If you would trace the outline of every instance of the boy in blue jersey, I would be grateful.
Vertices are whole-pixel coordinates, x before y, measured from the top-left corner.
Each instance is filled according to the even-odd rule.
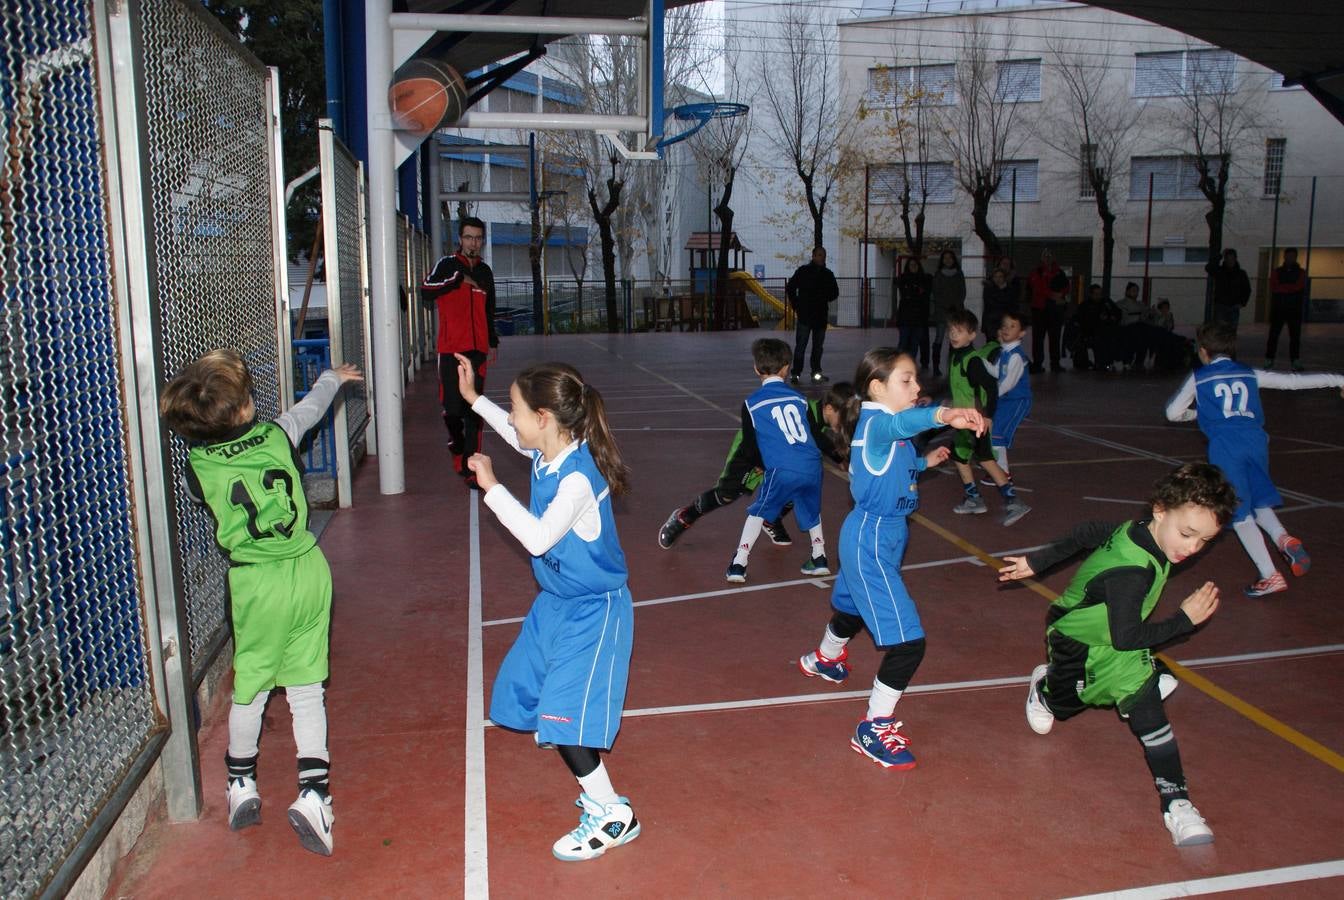
[[[1236,332],[1233,326],[1219,322],[1208,322],[1197,331],[1198,353],[1202,367],[1190,375],[1167,404],[1166,415],[1170,421],[1196,420],[1209,442],[1209,461],[1220,469],[1235,489],[1239,502],[1233,517],[1233,529],[1258,570],[1259,579],[1243,590],[1248,597],[1259,597],[1288,589],[1286,579],[1276,568],[1259,529],[1263,529],[1287,559],[1294,575],[1301,576],[1310,569],[1310,557],[1299,539],[1288,534],[1272,509],[1283,502],[1268,473],[1268,442],[1259,392],[1260,387],[1295,390],[1329,387],[1340,388],[1344,395],[1344,374],[1286,374],[1251,368],[1235,361]]]
[[[998,395],[995,413],[992,418],[991,446],[995,460],[1011,484],[1012,478],[1008,462],[1008,452],[1017,429],[1032,407],[1032,394],[1027,372],[1031,361],[1021,347],[1024,325],[1021,314],[1014,309],[1003,312],[998,332],[999,349],[990,353],[989,368],[997,378]]]
[[[752,343],[754,368],[763,383],[744,403],[741,416],[743,440],[754,442],[758,448],[765,472],[757,497],[749,508],[736,553],[726,572],[727,582],[745,583],[749,554],[766,521],[776,521],[787,503],[793,501],[796,523],[810,536],[810,556],[800,569],[803,574],[822,576],[831,574],[825,552],[820,513],[820,499],[822,476],[821,454],[808,423],[808,403],[802,395],[787,384],[793,351],[779,339],[763,338]]]

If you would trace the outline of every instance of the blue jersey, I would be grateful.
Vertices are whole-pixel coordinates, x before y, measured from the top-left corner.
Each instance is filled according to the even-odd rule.
[[[531,559],[534,575],[542,590],[561,598],[582,598],[618,590],[626,584],[628,576],[626,561],[617,536],[608,485],[599,471],[585,440],[552,471],[548,471],[539,451],[534,451],[531,481],[530,513],[540,518],[556,495],[561,481],[572,472],[579,472],[587,479],[598,503],[602,532],[595,541],[585,541],[571,529],[544,555]]]
[[[997,360],[998,379],[1000,387],[998,398],[1000,405],[1005,401],[1030,401],[1032,397],[1029,378],[1025,376],[1030,363],[1029,358],[1019,342],[1013,346],[1002,348]],[[1009,367],[1009,359],[1014,356],[1020,358],[1022,365],[1023,375],[1012,388],[1005,393],[1002,389],[1004,377]]]
[[[765,469],[783,469],[804,473],[820,472],[821,456],[809,425],[807,400],[777,377],[768,379],[745,402],[745,412],[749,419]]]
[[[851,493],[859,510],[879,516],[908,515],[918,507],[917,475],[926,468],[926,462],[916,451],[910,438],[936,425],[936,407],[913,408],[895,414],[880,403],[866,401],[862,405],[852,441],[849,468]]]
[[[1194,373],[1197,417],[1200,428],[1211,442],[1223,438],[1240,439],[1251,433],[1263,431],[1264,418],[1259,393],[1258,381],[1253,369],[1226,357],[1218,357]]]

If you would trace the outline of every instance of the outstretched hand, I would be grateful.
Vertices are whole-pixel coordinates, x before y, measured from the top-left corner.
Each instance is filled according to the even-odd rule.
[[[475,375],[474,366],[470,359],[459,353],[454,354],[458,364],[458,384],[459,392],[470,407],[480,396],[475,387]]]
[[[955,428],[973,431],[978,437],[986,432],[986,421],[980,412],[971,408],[945,408],[943,415],[943,423]]]
[[[1007,556],[1003,558],[1006,565],[1000,568],[998,574],[998,580],[1004,582],[1025,579],[1034,575],[1034,571],[1028,563],[1026,556]]]
[[[354,381],[361,381],[365,378],[357,366],[351,363],[347,363],[336,367],[331,370],[338,376],[341,384]]]
[[[482,492],[487,492],[499,483],[493,472],[492,462],[489,456],[480,453],[476,453],[467,459],[468,468],[475,476],[477,484]]]
[[[1219,592],[1217,587],[1212,581],[1208,581],[1187,597],[1181,604],[1181,609],[1187,616],[1193,624],[1198,625],[1210,618],[1219,605]]]

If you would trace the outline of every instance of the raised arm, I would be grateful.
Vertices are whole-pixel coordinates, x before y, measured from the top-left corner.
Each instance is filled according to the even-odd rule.
[[[333,369],[328,369],[322,373],[304,398],[276,419],[275,423],[283,429],[293,446],[297,446],[307,432],[319,423],[344,383],[348,381],[362,380],[362,376],[354,365],[348,364]]]
[[[1253,369],[1259,387],[1264,388],[1288,390],[1301,390],[1325,388],[1344,388],[1344,375],[1333,373],[1299,373],[1277,372],[1261,369]]]

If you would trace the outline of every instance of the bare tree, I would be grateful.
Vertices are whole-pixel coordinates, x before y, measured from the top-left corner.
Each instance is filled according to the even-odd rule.
[[[746,156],[749,143],[749,114],[732,117],[712,118],[692,140],[695,156],[707,173],[711,183],[722,184],[722,192],[713,209],[720,226],[720,242],[716,265],[715,292],[712,320],[714,328],[721,329],[725,323],[727,310],[728,266],[734,215],[731,203],[735,179]]]
[[[1205,218],[1209,233],[1208,259],[1215,262],[1221,257],[1224,223],[1229,196],[1229,179],[1233,164],[1254,145],[1262,129],[1261,106],[1263,95],[1257,92],[1238,93],[1235,66],[1236,57],[1226,51],[1188,50],[1183,84],[1175,85],[1176,101],[1169,110],[1169,125],[1178,149],[1187,154],[1197,176],[1197,188],[1209,203]]]
[[[1076,164],[1080,179],[1080,193],[1092,195],[1102,227],[1102,294],[1109,298],[1114,267],[1114,224],[1117,218],[1112,206],[1115,176],[1126,169],[1138,132],[1138,123],[1145,110],[1143,103],[1135,103],[1122,80],[1107,77],[1108,69],[1096,62],[1111,55],[1111,42],[1083,50],[1074,42],[1051,38],[1047,45],[1052,68],[1064,86],[1069,103],[1060,114],[1050,118],[1039,131],[1042,140]]]
[[[836,44],[833,25],[815,6],[801,4],[784,6],[777,33],[772,39],[779,53],[757,54],[761,61],[757,75],[765,123],[766,141],[785,159],[797,175],[811,220],[814,247],[823,246],[823,216],[838,176],[838,150],[846,130],[837,103]]]
[[[1001,185],[1003,174],[999,164],[1013,155],[1023,140],[1018,120],[1018,104],[1011,96],[999,90],[997,62],[1012,56],[1013,32],[993,33],[983,18],[972,17],[962,36],[962,45],[956,65],[954,103],[935,107],[940,112],[942,141],[953,161],[957,182],[972,200],[973,231],[981,239],[987,258],[1002,254],[1001,242],[988,222],[989,203]]]

